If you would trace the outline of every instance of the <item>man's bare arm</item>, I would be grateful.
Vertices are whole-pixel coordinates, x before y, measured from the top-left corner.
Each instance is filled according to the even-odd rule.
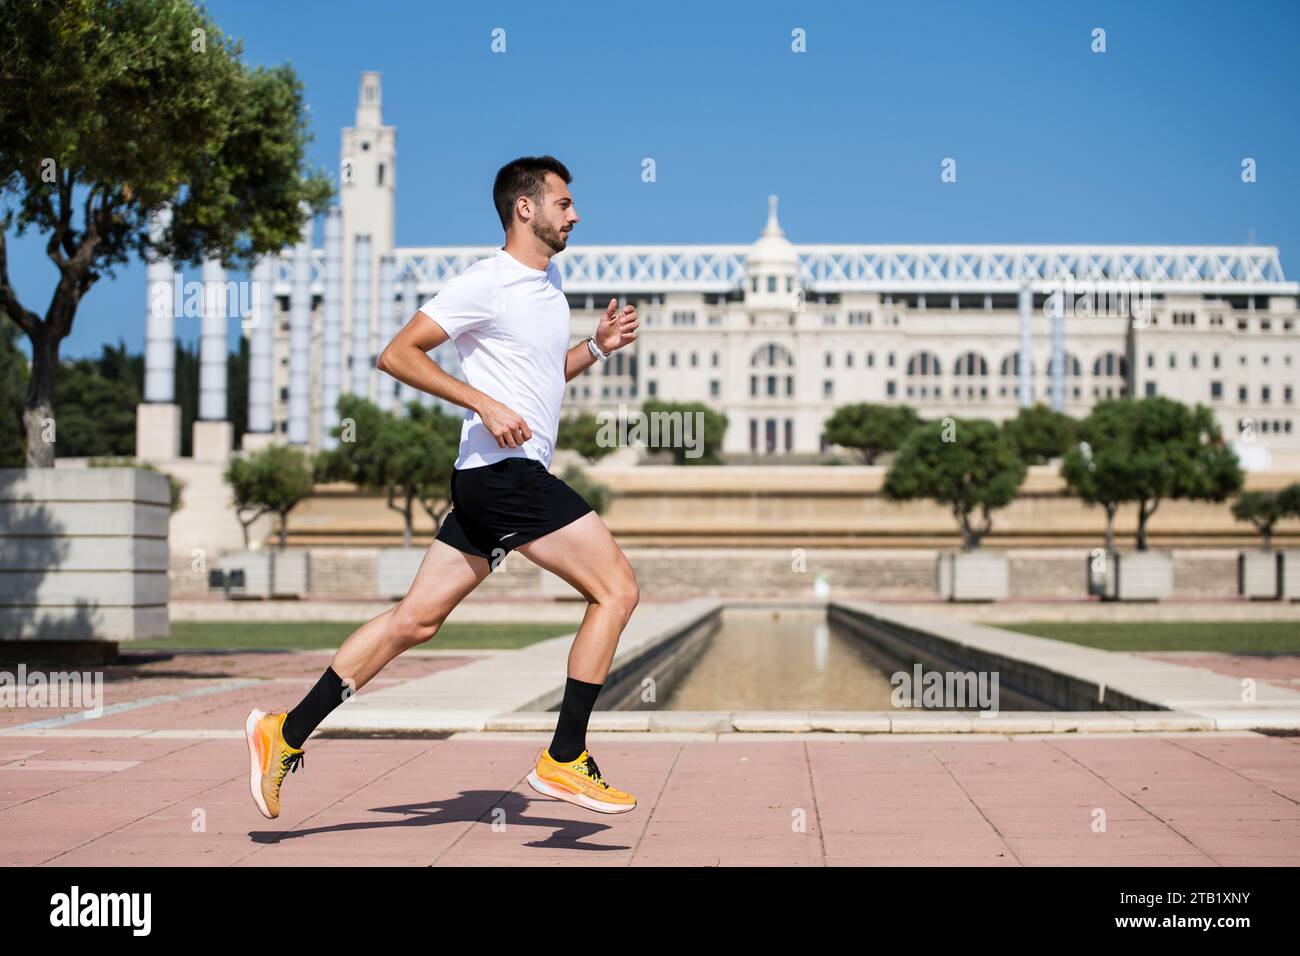
[[[598,361],[588,347],[585,339],[580,343],[570,348],[566,354],[565,367],[565,378],[567,382],[583,372]]]
[[[611,298],[604,315],[598,322],[594,337],[598,348],[608,354],[631,343],[637,338],[636,329],[639,325],[635,306],[630,304],[618,309],[616,298]],[[565,361],[565,380],[569,381],[589,368],[597,361],[584,341],[568,350]]]
[[[501,447],[516,447],[532,437],[529,427],[520,416],[503,404],[442,370],[427,353],[448,340],[447,334],[437,322],[421,311],[417,312],[381,352],[376,362],[377,368],[406,385],[476,412]]]

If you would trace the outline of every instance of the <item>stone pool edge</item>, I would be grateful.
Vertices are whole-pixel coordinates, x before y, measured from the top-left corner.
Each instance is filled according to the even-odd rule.
[[[725,608],[819,610],[855,629],[865,621],[891,630],[895,641],[924,634],[925,650],[943,660],[945,666],[1014,671],[1043,687],[1124,708],[1001,712],[991,716],[934,710],[860,711],[595,711],[588,728],[593,732],[744,734],[1040,734],[1156,732],[1300,731],[1300,693],[1265,685],[1258,703],[1244,704],[1238,700],[1240,681],[1196,668],[1079,646],[944,617],[917,614],[867,602],[812,600],[753,605],[743,599],[695,599],[657,608],[653,615],[634,615],[610,670],[610,681],[620,681],[684,636],[715,626]],[[564,683],[554,676],[562,673],[572,634],[390,688],[362,694],[329,716],[323,731],[538,732],[553,731]]]

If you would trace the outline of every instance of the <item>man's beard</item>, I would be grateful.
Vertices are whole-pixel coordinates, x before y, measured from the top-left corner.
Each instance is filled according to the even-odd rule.
[[[535,236],[545,243],[557,253],[565,249],[567,242],[567,237],[559,230],[539,219],[535,219],[530,223]]]

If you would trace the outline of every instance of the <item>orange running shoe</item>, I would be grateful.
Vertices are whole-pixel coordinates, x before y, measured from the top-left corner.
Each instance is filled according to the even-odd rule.
[[[603,780],[594,760],[585,749],[574,761],[562,763],[554,760],[544,747],[539,753],[534,769],[527,776],[528,783],[537,792],[601,813],[624,813],[636,808],[636,800],[632,795],[613,787]]]
[[[267,714],[254,708],[246,719],[246,737],[250,760],[250,788],[253,799],[262,815],[270,819],[278,817],[280,810],[280,789],[283,779],[291,769],[294,773],[304,758],[304,751],[289,746],[283,737],[282,728],[288,713]]]

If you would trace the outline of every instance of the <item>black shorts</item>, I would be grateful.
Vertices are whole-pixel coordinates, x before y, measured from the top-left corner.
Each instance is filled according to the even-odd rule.
[[[523,457],[509,457],[487,465],[453,471],[450,483],[451,509],[444,517],[436,538],[464,552],[487,559],[493,570],[509,550],[569,524],[593,510],[586,500],[537,460]]]

